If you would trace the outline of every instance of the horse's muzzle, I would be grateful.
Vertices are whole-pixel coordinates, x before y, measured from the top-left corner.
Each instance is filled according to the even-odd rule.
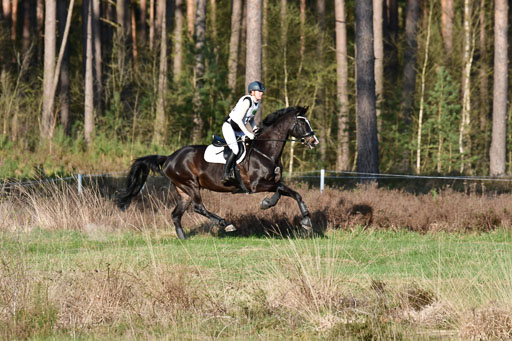
[[[319,143],[319,141],[315,134],[305,137],[303,143],[310,149],[312,149],[316,147]]]

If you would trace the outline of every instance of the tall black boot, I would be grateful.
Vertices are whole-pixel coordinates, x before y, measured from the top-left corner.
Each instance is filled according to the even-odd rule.
[[[226,161],[222,178],[222,180],[221,180],[223,184],[230,182],[232,180],[234,180],[234,176],[233,167],[235,163],[236,159],[236,155],[231,151]]]

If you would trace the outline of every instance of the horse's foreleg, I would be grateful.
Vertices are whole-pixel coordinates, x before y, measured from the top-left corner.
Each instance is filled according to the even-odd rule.
[[[279,183],[278,187],[274,196],[269,199],[269,201],[273,199],[277,194],[283,195],[291,197],[297,201],[300,211],[303,217],[300,222],[302,227],[309,232],[313,231],[312,230],[312,224],[309,212],[300,194],[288,187],[282,183]],[[277,196],[276,203],[278,199],[279,201],[279,196]],[[263,201],[262,204],[263,206]]]
[[[281,196],[281,194],[276,189],[276,192],[271,196],[273,197],[267,198],[267,197],[262,200],[260,208],[264,210],[268,209],[276,205],[279,200]]]

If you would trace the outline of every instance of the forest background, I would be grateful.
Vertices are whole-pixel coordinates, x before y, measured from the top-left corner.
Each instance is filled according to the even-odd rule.
[[[512,128],[507,120],[508,75],[508,2],[477,0],[385,0],[379,1],[271,0],[80,0],[62,1],[40,0],[2,0],[0,45],[0,178],[66,175],[80,171],[124,171],[133,158],[150,153],[169,154],[181,146],[193,143],[209,143],[212,134],[220,134],[223,120],[251,81],[259,78],[267,89],[260,114],[264,116],[280,108],[293,105],[309,106],[309,118],[321,142],[317,149],[306,154],[304,148],[291,143],[286,147],[283,160],[286,171],[307,171],[320,169],[441,174],[505,175],[512,171],[512,150],[505,149],[512,139]]]

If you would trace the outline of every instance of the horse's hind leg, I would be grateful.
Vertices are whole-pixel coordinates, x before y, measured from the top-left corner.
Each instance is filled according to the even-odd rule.
[[[184,198],[184,192],[178,188],[177,189],[178,196],[177,200],[177,204],[171,215],[175,228],[178,238],[182,240],[186,239],[186,236],[183,230],[181,223],[182,216],[189,206],[191,202],[191,198]]]
[[[194,211],[210,219],[213,224],[220,225],[227,232],[232,232],[236,230],[236,229],[231,223],[227,222],[224,218],[220,217],[213,213],[208,211],[203,204],[199,189],[194,189],[191,196],[194,203]]]

